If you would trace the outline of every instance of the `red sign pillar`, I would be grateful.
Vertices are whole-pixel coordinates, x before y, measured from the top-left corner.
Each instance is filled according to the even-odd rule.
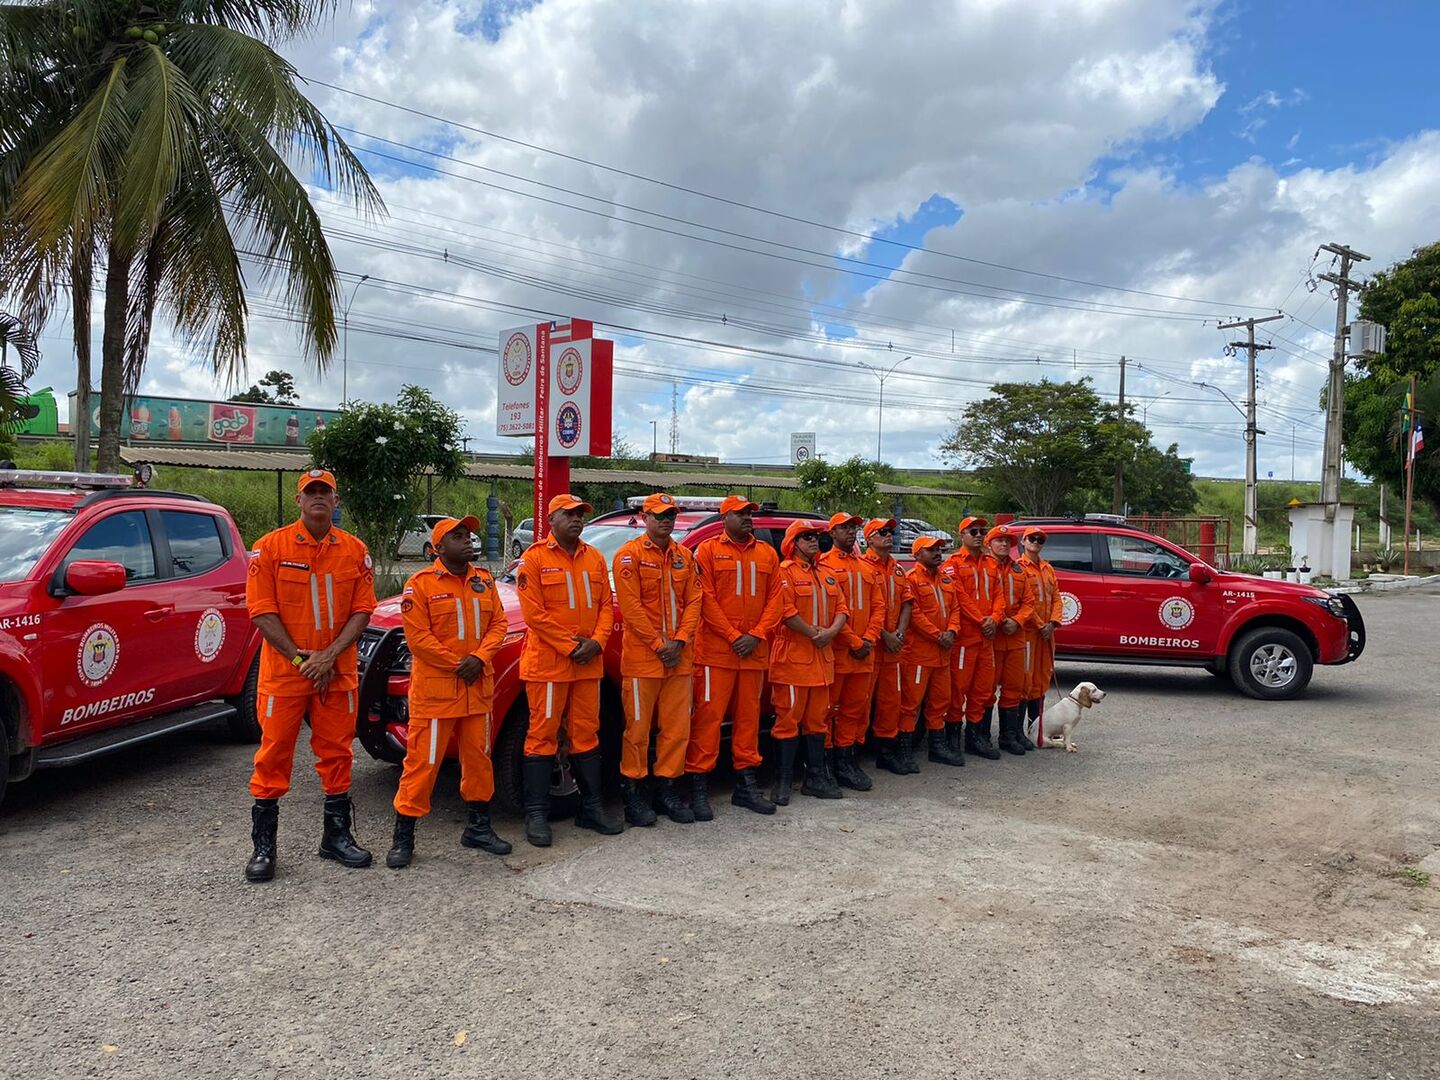
[[[550,412],[550,341],[551,329],[548,324],[540,324],[537,328],[536,410],[535,415],[536,429],[534,453],[534,503],[533,507],[534,535],[537,542],[544,539],[549,533],[548,504],[551,498],[569,490],[570,462],[568,457],[554,457],[549,454]]]

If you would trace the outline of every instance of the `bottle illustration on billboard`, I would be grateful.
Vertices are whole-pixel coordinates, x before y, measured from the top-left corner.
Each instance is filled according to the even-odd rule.
[[[150,439],[150,433],[151,411],[147,405],[142,403],[137,405],[132,409],[131,422],[131,437],[135,439]]]
[[[167,412],[168,441],[181,441],[183,437],[183,425],[180,411],[177,406],[172,405]]]
[[[286,445],[298,445],[299,439],[300,426],[298,417],[296,413],[292,412],[289,417],[286,423],[285,433],[285,439]]]

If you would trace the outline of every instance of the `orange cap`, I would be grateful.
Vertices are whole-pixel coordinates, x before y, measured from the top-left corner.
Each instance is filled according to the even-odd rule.
[[[863,525],[864,519],[858,515],[848,514],[839,511],[831,516],[828,523],[829,528],[833,529],[838,526],[846,524]]]
[[[911,549],[913,554],[917,554],[922,550],[926,549],[933,546],[944,546],[946,542],[942,538],[928,535],[922,535],[916,537],[912,543]]]
[[[875,532],[882,528],[898,529],[898,522],[894,519],[873,519],[865,524],[863,530],[864,536],[868,539]]]
[[[966,517],[960,521],[957,527],[957,531],[963,533],[968,529],[975,526],[988,527],[989,523],[987,519],[982,516],[973,515]]]
[[[646,497],[642,506],[642,512],[660,514],[673,511],[678,511],[678,505],[673,496],[663,493],[655,493]]]
[[[1016,535],[1016,531],[1011,529],[1008,524],[1001,524],[990,529],[985,538],[986,545],[999,538],[1011,539]]]
[[[1038,526],[1028,526],[1023,529],[1022,538],[1028,538],[1032,536],[1038,536],[1044,539],[1048,539],[1046,532]]]
[[[307,486],[313,483],[322,483],[328,485],[332,490],[339,491],[334,475],[328,470],[317,468],[313,468],[308,470],[301,475],[297,484],[297,492],[303,492]]]
[[[719,508],[719,514],[725,514],[746,509],[759,510],[758,504],[746,498],[733,494],[725,497],[721,502]]]
[[[808,532],[825,533],[829,531],[829,525],[824,521],[808,519],[796,519],[789,524],[784,535],[781,546],[782,555],[787,558],[791,557],[797,540],[800,535]]]
[[[478,532],[480,528],[480,520],[472,514],[459,519],[453,518],[446,518],[436,523],[432,529],[431,538],[432,547],[437,549],[443,537],[458,527],[463,526],[473,533]]]
[[[593,511],[591,505],[568,493],[557,495],[550,499],[547,508],[547,514],[552,515],[558,511],[581,509],[588,513]]]

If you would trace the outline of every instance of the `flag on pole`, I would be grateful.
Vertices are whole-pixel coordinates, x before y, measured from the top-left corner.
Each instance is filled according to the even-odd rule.
[[[1409,467],[1413,469],[1414,464],[1420,452],[1424,447],[1424,441],[1421,425],[1417,423],[1415,426],[1410,443]]]

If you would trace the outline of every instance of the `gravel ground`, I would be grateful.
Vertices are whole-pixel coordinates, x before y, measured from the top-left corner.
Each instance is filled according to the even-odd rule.
[[[1079,730],[1081,749],[879,779],[875,792],[828,803],[801,797],[769,820],[723,806],[716,823],[635,830],[607,839],[558,823],[553,849],[527,848],[516,819],[498,822],[518,850],[503,860],[459,848],[462,808],[448,769],[410,870],[346,872],[315,857],[320,797],[307,752],[299,754],[296,789],[282,804],[280,878],[264,887],[240,880],[248,845],[247,749],[203,733],[173,738],[88,768],[45,774],[13,789],[1,818],[0,1075],[22,1077],[884,1077],[1440,1077],[1440,889],[1404,872],[1440,849],[1440,738],[1434,726],[1440,591],[1360,599],[1370,630],[1369,651],[1357,666],[1320,670],[1303,701],[1261,706],[1201,672],[1062,666],[1062,680],[1090,676],[1111,694]],[[383,856],[396,771],[363,759],[355,767],[360,839]]]

